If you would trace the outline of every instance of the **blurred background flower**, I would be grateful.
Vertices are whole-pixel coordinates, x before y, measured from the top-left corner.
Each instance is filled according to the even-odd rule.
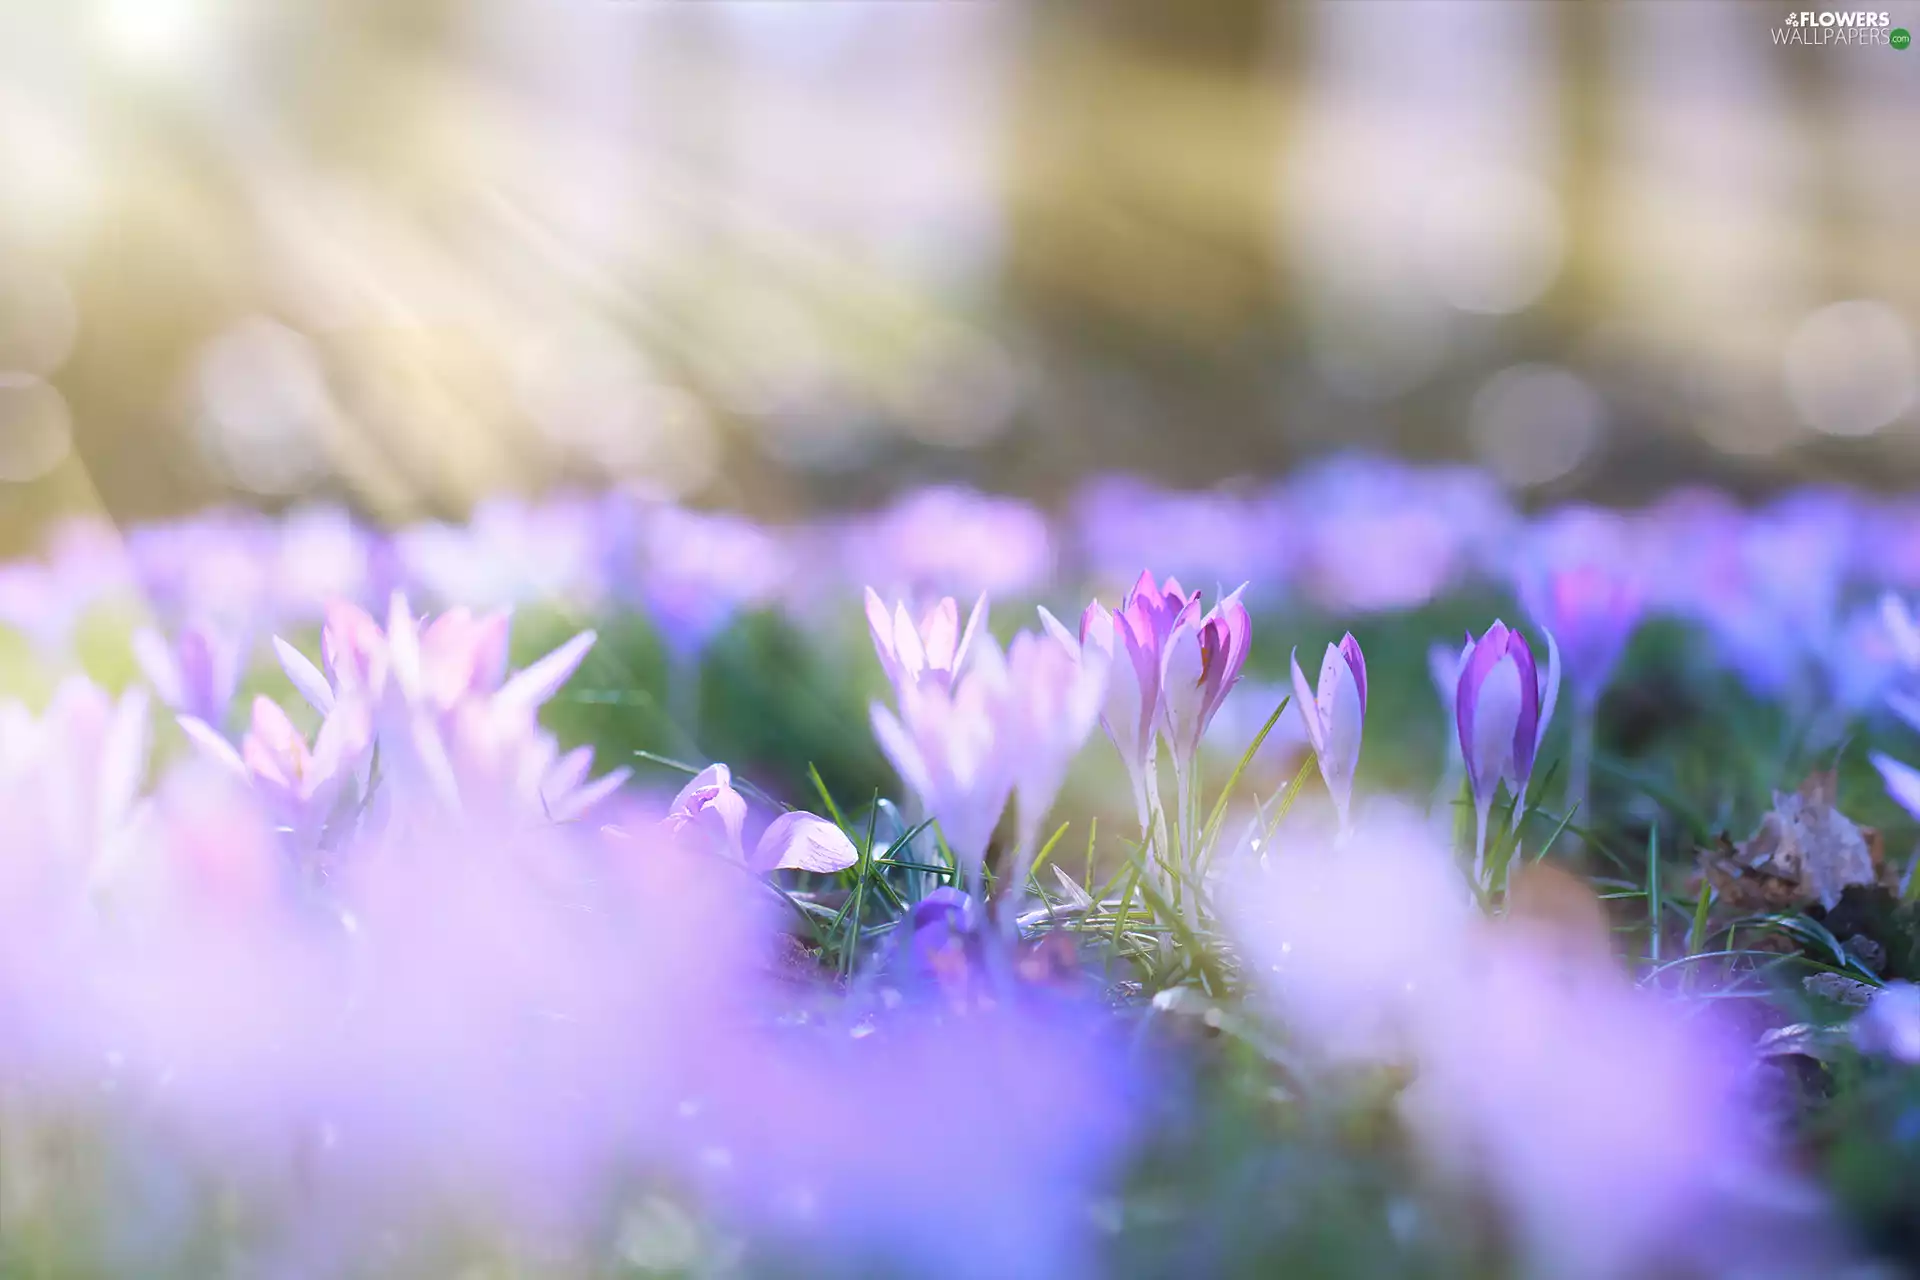
[[[222,0],[94,0],[0,12],[0,548],[21,550],[64,514],[148,519],[222,502],[268,507],[321,497],[385,521],[461,517],[488,501],[585,483],[776,517],[877,504],[909,482],[939,477],[1054,505],[1086,474],[1135,471],[1196,488],[1357,446],[1477,462],[1518,495],[1619,500],[1680,477],[1756,491],[1810,475],[1883,485],[1920,478],[1919,276],[1906,246],[1920,173],[1891,162],[1920,119],[1920,85],[1886,49],[1780,48],[1774,14],[1734,0],[1638,5],[1210,0],[1209,4],[816,6],[459,0],[253,6]],[[1255,550],[1211,533],[1224,508],[1174,504],[1158,563],[1240,581],[1265,557],[1330,554],[1310,526]],[[968,594],[1036,581],[1049,551],[1014,510],[981,509]],[[876,586],[918,592],[925,534],[953,512],[897,508],[896,564],[866,567]],[[509,580],[478,593],[421,531],[403,552],[481,605],[512,593]],[[1381,591],[1395,604],[1425,595],[1449,563],[1445,540]],[[1099,564],[1129,576],[1142,562],[1123,529],[1103,528]]]

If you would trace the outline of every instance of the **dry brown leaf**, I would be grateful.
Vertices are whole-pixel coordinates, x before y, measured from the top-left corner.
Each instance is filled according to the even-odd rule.
[[[1780,911],[1816,904],[1831,910],[1849,886],[1885,883],[1892,870],[1885,866],[1879,832],[1856,825],[1835,807],[1837,776],[1831,771],[1816,771],[1793,793],[1775,794],[1774,805],[1749,839],[1736,845],[1723,836],[1714,850],[1701,850],[1701,867],[1725,906],[1740,911]]]

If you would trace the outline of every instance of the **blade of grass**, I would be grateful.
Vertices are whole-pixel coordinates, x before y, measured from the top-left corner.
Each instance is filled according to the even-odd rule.
[[[830,817],[843,831],[848,831],[847,825],[836,804],[825,785],[814,764],[809,763],[808,774]]]
[[[1030,876],[1037,885],[1039,873],[1047,864],[1055,847],[1071,824],[1064,821],[1043,846],[1035,858],[1030,871]]]
[[[1646,894],[1648,905],[1648,926],[1649,932],[1648,955],[1649,963],[1657,968],[1660,964],[1661,905],[1659,869],[1659,850],[1658,823],[1650,827],[1647,860]]]
[[[1231,772],[1203,827],[1201,842],[1203,847],[1211,843],[1216,834],[1232,796],[1242,775],[1267,737],[1287,708],[1292,697],[1288,695],[1282,699],[1258,732]]]
[[[1700,891],[1687,939],[1687,951],[1689,957],[1700,955],[1705,941],[1709,912],[1713,894],[1711,883],[1703,874]],[[1691,990],[1694,971],[1688,970],[1683,979],[1683,990]]]
[[[1536,863],[1542,860],[1559,838],[1567,829],[1579,806],[1575,804],[1562,818],[1550,836],[1540,847],[1539,851],[1533,856],[1532,861]]]

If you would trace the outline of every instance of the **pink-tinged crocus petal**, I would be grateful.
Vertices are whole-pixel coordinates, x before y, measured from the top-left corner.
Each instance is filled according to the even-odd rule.
[[[670,832],[689,834],[713,853],[739,861],[745,860],[741,834],[746,815],[746,802],[732,786],[730,769],[724,763],[715,763],[694,777],[675,798],[666,821]]]
[[[565,793],[553,793],[548,796],[548,809],[555,822],[572,822],[578,820],[612,796],[631,777],[631,771],[623,767]]]
[[[580,633],[558,648],[508,679],[494,696],[494,704],[505,714],[530,715],[551,698],[575,672],[596,640],[596,633],[589,630]]]
[[[1081,637],[1077,637],[1043,606],[1037,609],[1044,630],[1058,642],[1070,653],[1077,657],[1081,655],[1083,642]],[[1088,606],[1091,612],[1097,609],[1097,604]],[[1083,620],[1083,635],[1086,627]]]
[[[858,853],[852,842],[838,826],[813,814],[802,811],[788,811],[770,824],[756,845],[752,866],[761,871],[788,869],[825,874],[836,872],[852,866],[858,861]]]
[[[969,650],[979,630],[986,622],[990,608],[988,592],[983,591],[976,600],[946,668],[952,675],[957,676],[964,664]]]
[[[909,790],[924,796],[933,788],[930,772],[918,745],[890,709],[876,701],[870,708],[870,722],[877,743]]]
[[[311,756],[303,737],[277,704],[263,695],[255,698],[250,730],[242,744],[242,756],[249,770],[254,776],[291,796],[298,796],[305,778],[310,772]]]
[[[914,625],[904,603],[897,603],[894,617],[894,646],[896,657],[902,671],[909,680],[917,680],[926,667],[926,656],[919,631]]]
[[[593,759],[593,749],[588,746],[581,746],[563,755],[546,770],[542,786],[543,794],[551,796],[571,792],[585,782],[591,770]]]
[[[415,715],[410,719],[409,738],[413,753],[436,800],[450,811],[458,811],[461,802],[458,776],[445,740],[437,724],[426,715]]]
[[[895,629],[893,617],[872,587],[865,588],[864,606],[874,647],[890,684],[899,685],[902,673],[894,638]]]
[[[455,609],[441,615],[426,627],[420,638],[424,692],[431,703],[444,711],[469,693],[483,693],[497,689],[504,677],[508,654],[511,614],[503,609],[476,620],[466,609]]]
[[[176,717],[176,722],[192,743],[208,758],[244,780],[250,777],[249,769],[239,752],[224,738],[210,726],[196,717],[182,715]]]
[[[275,636],[272,641],[277,658],[288,679],[307,702],[323,716],[331,712],[336,704],[334,691],[320,670],[307,658],[282,638]]]
[[[1200,694],[1199,703],[1180,727],[1187,755],[1190,759],[1225,699],[1240,679],[1250,641],[1250,618],[1241,600],[1243,586],[1224,598],[1196,624],[1194,636],[1199,652],[1199,667],[1196,684]]]
[[[321,635],[323,664],[337,696],[349,690],[374,699],[383,691],[389,667],[387,638],[379,625],[364,611],[349,602],[336,601],[328,605]]]
[[[1006,748],[1019,756],[1015,787],[1021,851],[1029,856],[1040,825],[1058,793],[1070,764],[1096,721],[1104,698],[1107,675],[1106,657],[1096,649],[1084,655],[1063,649],[1053,638],[1024,631],[1015,637],[1006,656],[1009,689],[1001,736],[1007,739]]]
[[[958,606],[952,597],[945,597],[925,612],[919,626],[919,635],[927,668],[952,671],[959,638]]]
[[[963,632],[959,625],[957,604],[951,596],[942,599],[925,611],[917,625],[912,621],[904,602],[897,604],[890,615],[878,595],[869,586],[865,593],[865,609],[876,652],[889,681],[898,690],[928,678],[949,688],[957,678],[973,640],[986,618],[989,600],[983,592],[970,614]]]
[[[422,660],[418,627],[404,594],[396,591],[390,598],[386,642],[391,672],[404,698],[409,704],[420,702],[423,692]]]

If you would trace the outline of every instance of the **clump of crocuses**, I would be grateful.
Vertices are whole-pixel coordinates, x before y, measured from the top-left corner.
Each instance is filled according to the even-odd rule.
[[[1084,666],[1099,662],[1110,668],[1101,722],[1127,767],[1144,840],[1150,843],[1168,882],[1163,887],[1197,919],[1198,884],[1195,773],[1199,744],[1224,701],[1241,676],[1250,643],[1251,620],[1237,589],[1203,614],[1200,591],[1187,592],[1173,577],[1160,584],[1145,570],[1118,608],[1109,609],[1095,599],[1083,613],[1078,639],[1043,608],[1042,623]],[[1169,836],[1158,784],[1158,745],[1166,741],[1178,789],[1177,836]]]

